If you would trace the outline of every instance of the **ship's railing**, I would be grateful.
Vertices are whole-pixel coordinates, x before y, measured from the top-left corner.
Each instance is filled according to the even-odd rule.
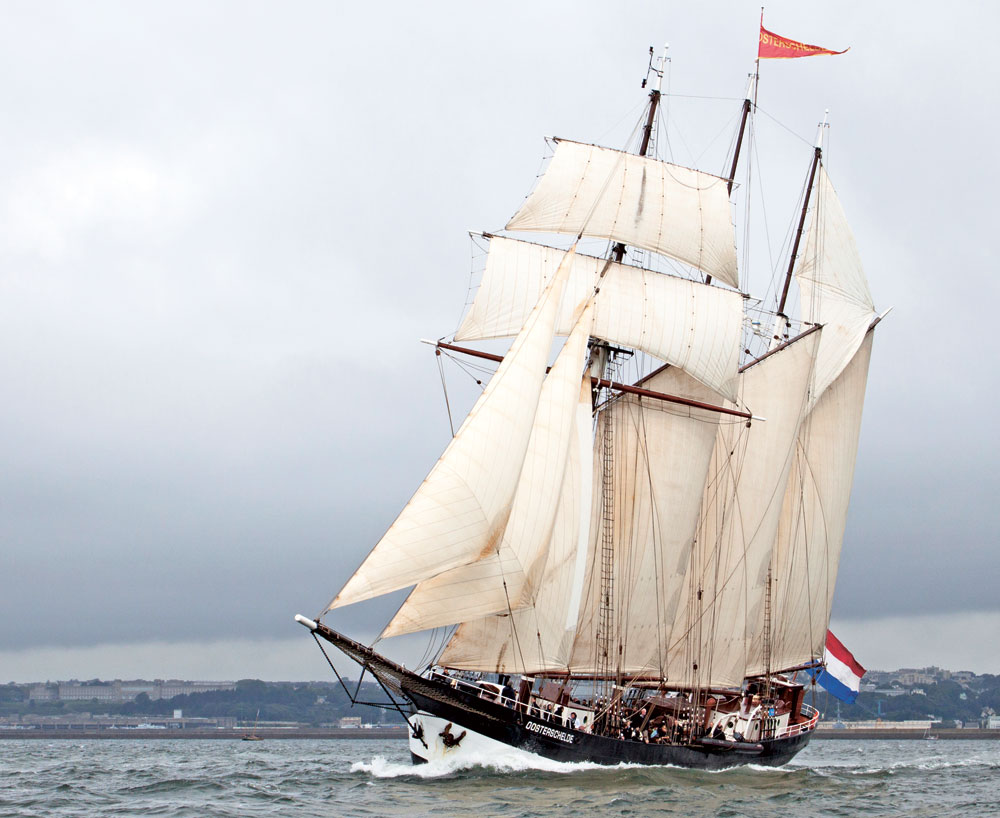
[[[774,737],[775,739],[792,737],[809,732],[815,728],[819,717],[819,711],[811,706],[802,704],[801,714],[807,717],[806,721],[800,722],[795,724],[791,724],[775,733]]]
[[[568,719],[557,717],[550,711],[546,713],[541,708],[543,704],[557,707],[557,702],[542,699],[540,696],[532,695],[530,704],[526,705],[515,698],[502,695],[502,688],[494,683],[478,681],[472,682],[435,670],[430,670],[426,676],[448,684],[454,688],[474,695],[482,699],[500,704],[511,709],[519,709],[531,716],[534,709],[538,718],[555,720],[565,727],[569,726]],[[593,712],[581,705],[575,704],[571,707],[564,707],[567,714],[574,710],[578,710],[589,718],[593,716]],[[584,723],[578,728],[589,732],[589,727]]]
[[[494,690],[491,682],[489,688],[480,682],[471,682],[454,676],[433,670],[429,674],[430,678],[436,679],[453,687],[475,695],[480,698],[499,703],[511,708],[515,707],[515,700],[501,695],[498,691]]]

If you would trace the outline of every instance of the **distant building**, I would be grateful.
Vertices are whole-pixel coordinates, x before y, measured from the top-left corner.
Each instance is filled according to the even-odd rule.
[[[363,720],[359,717],[344,717],[339,720],[339,728],[360,728]]]
[[[936,671],[936,668],[928,668],[924,669],[901,669],[898,673],[896,677],[900,684],[907,686],[924,685],[928,685],[932,684],[936,681],[935,676],[931,671]]]
[[[150,698],[157,698],[168,699],[180,695],[189,695],[197,693],[217,691],[228,691],[235,690],[235,683],[231,682],[185,681],[171,680],[159,684],[156,695],[150,694]]]
[[[151,699],[159,698],[157,687],[155,683],[142,680],[131,680],[133,681],[121,682],[123,700],[128,701],[134,700],[139,694],[145,694]]]
[[[58,687],[58,699],[64,701],[96,700],[101,701],[123,701],[120,683],[102,684],[60,683]]]
[[[176,696],[215,691],[233,691],[236,687],[234,682],[183,681],[175,680],[150,682],[145,680],[134,680],[126,681],[117,680],[110,682],[62,682],[57,685],[35,685],[29,693],[29,698],[34,701],[54,700],[73,701],[126,702],[135,700],[139,695],[144,694],[152,700],[170,699]]]
[[[30,715],[0,718],[0,727],[4,728],[69,731],[84,730],[170,729],[179,730],[233,729],[236,725],[234,717],[188,718],[171,718],[151,716],[132,717],[110,716],[93,716],[88,713],[73,713],[57,716]]]
[[[37,684],[32,687],[29,692],[29,701],[50,701],[58,699],[58,686],[43,684]]]
[[[885,730],[902,729],[908,729],[912,730],[923,729],[928,729],[932,726],[933,719],[926,720],[912,720],[890,721],[885,720],[879,721],[872,720],[845,722],[844,727],[849,730],[864,729],[881,729]]]

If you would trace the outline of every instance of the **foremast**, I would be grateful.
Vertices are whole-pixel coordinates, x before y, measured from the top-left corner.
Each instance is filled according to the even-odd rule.
[[[601,492],[600,599],[598,625],[596,636],[596,700],[606,704],[598,713],[594,727],[595,731],[607,734],[617,732],[620,727],[620,709],[618,702],[622,687],[622,643],[616,626],[615,573],[615,541],[614,442],[615,436],[613,412],[601,410],[614,398],[612,390],[605,390],[603,402],[599,390],[595,389],[594,404],[601,447]],[[641,85],[646,86],[651,73],[655,80],[649,94],[648,108],[638,151],[638,156],[645,157],[650,153],[656,126],[656,117],[661,97],[662,81],[667,66],[669,45],[665,45],[662,55],[654,66],[654,47],[650,47],[647,74]],[[603,379],[610,382],[620,380],[621,356],[631,353],[591,338],[592,371],[603,372]],[[627,250],[624,242],[615,242],[608,260],[621,263]]]
[[[595,388],[594,402],[600,448],[601,478],[602,491],[600,547],[600,595],[598,625],[596,636],[596,677],[597,699],[606,703],[602,719],[600,714],[594,728],[609,733],[617,732],[620,726],[620,699],[625,690],[622,662],[624,645],[616,628],[615,566],[615,490],[614,486],[615,452],[614,413],[608,410],[615,398],[609,389],[601,400]],[[668,46],[664,46],[663,55],[654,67],[654,49],[650,46],[650,60],[646,78],[641,85],[646,88],[650,73],[654,76],[637,156],[646,157],[654,150],[657,116],[662,94],[662,80],[668,64]],[[741,110],[740,121],[726,184],[727,194],[732,194],[741,151],[754,105],[750,97],[755,95],[757,72],[750,77]],[[592,338],[592,372],[604,372],[606,382],[615,380],[615,371],[620,368],[621,356],[632,352],[618,349]],[[621,262],[627,250],[625,242],[615,242],[601,277],[612,261]],[[691,664],[692,678],[689,688],[696,698],[701,686],[696,682],[701,655],[695,655]],[[706,274],[705,284],[712,283],[712,275]]]

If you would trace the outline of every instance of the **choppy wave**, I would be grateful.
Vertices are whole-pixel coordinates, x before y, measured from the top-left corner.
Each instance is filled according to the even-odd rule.
[[[412,766],[405,741],[270,741],[250,746],[224,741],[140,741],[42,742],[21,740],[0,742],[0,814],[52,818],[74,815],[161,816],[332,816],[512,816],[682,815],[687,816],[812,816],[821,812],[844,815],[1000,816],[994,789],[1000,767],[1000,742],[942,740],[931,745],[913,741],[814,741],[792,763],[780,768],[751,765],[718,772],[633,765],[610,766],[544,760],[517,751],[490,757],[468,757]]]

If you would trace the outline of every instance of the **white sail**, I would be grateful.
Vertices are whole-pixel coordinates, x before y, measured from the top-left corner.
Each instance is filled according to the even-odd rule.
[[[330,604],[328,610],[403,588],[455,567],[471,562],[494,551],[507,522],[533,425],[562,295],[575,252],[570,250],[500,366],[440,459],[384,536]]]
[[[739,287],[733,223],[726,179],[655,159],[559,139],[556,151],[540,182],[506,227],[513,231],[535,231],[605,238],[664,254],[697,268],[733,287]]]
[[[596,299],[593,335],[616,345],[641,350],[685,370],[696,379],[730,399],[735,399],[734,384],[739,361],[744,304],[740,293],[613,262],[602,279]],[[560,250],[514,239],[492,236],[483,278],[474,300],[454,338],[458,341],[480,340],[516,336],[563,256]],[[568,334],[573,328],[572,307],[591,291],[598,272],[604,268],[606,260],[577,253],[567,284],[567,293],[557,325],[556,334]]]
[[[590,302],[586,300],[577,311],[576,326],[560,353],[543,385],[511,512],[501,539],[492,552],[469,564],[457,567],[420,582],[383,632],[383,636],[391,636],[460,622],[521,607],[540,578],[552,530],[574,427],[574,419],[581,377],[588,351],[592,309]]]
[[[795,274],[800,290],[803,320],[825,326],[817,357],[812,402],[817,401],[826,389],[839,375],[855,355],[876,315],[872,298],[853,236],[840,202],[825,170],[821,165],[818,171],[814,195],[815,207],[803,250],[796,265]]]
[[[542,575],[525,606],[509,614],[490,616],[465,622],[458,628],[439,659],[440,664],[453,668],[511,673],[530,673],[566,669],[580,602],[580,593],[588,550],[592,484],[590,479],[592,454],[591,390],[589,374],[581,381],[574,420],[573,443],[569,448],[559,501]]]
[[[614,546],[613,586],[616,636],[621,645],[621,671],[630,674],[655,675],[666,668],[676,608],[684,586],[702,500],[702,491],[716,439],[721,414],[625,394],[611,406],[613,438],[612,527]],[[598,672],[597,637],[601,603],[600,561],[592,556],[571,659],[571,669],[583,673]],[[668,367],[642,383],[643,387],[710,403],[720,403],[719,396],[676,368]],[[595,506],[599,511],[604,506],[600,477],[603,458],[601,424],[599,420],[595,446],[595,478],[598,488]],[[606,523],[599,515],[595,517],[594,556]]]
[[[773,560],[774,569],[773,644],[771,666],[776,669],[793,667],[823,657],[853,478],[873,335],[870,331],[848,366],[824,393],[809,414],[799,431],[797,452],[786,490]]]
[[[741,397],[748,410],[767,420],[753,421],[748,429],[745,423],[721,423],[704,492],[697,546],[692,551],[691,573],[678,612],[666,678],[690,681],[709,686],[738,686],[760,658],[766,580],[800,424],[806,412],[810,382],[821,332],[816,330],[759,360],[741,374]]]

